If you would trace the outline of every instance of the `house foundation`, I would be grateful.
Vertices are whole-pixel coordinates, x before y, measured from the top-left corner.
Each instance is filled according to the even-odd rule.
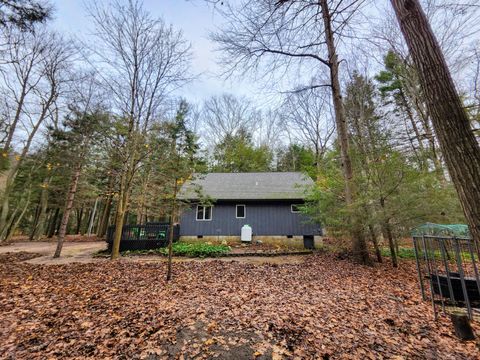
[[[258,235],[252,237],[252,243],[260,242],[266,244],[282,247],[304,249],[305,245],[304,236],[278,236]],[[220,244],[233,245],[242,243],[240,236],[208,236],[181,236],[179,241],[189,243],[198,243],[200,242],[205,243]],[[316,236],[310,236],[309,238],[313,237],[313,243],[315,248],[318,249],[323,246],[323,240],[322,236]],[[250,242],[243,242],[247,244]]]

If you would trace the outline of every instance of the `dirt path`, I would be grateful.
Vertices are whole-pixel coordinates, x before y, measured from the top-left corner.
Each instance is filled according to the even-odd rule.
[[[77,262],[80,263],[88,263],[101,261],[101,259],[93,258],[92,255],[97,252],[106,248],[106,243],[101,241],[95,241],[93,242],[68,242],[64,243],[61,257],[57,259],[53,259],[52,257],[56,247],[56,242],[16,242],[10,245],[0,247],[0,254],[12,252],[25,252],[42,254],[42,256],[26,261],[35,264],[65,264]]]
[[[25,252],[42,254],[42,256],[25,261],[32,264],[54,265],[59,264],[82,263],[93,263],[105,261],[105,258],[94,258],[93,254],[106,248],[106,243],[101,241],[93,241],[91,242],[65,242],[62,252],[62,256],[58,259],[53,259],[53,254],[56,246],[56,242],[16,242],[10,245],[0,247],[0,254],[12,252]],[[197,261],[202,262],[217,260],[228,262],[232,261],[257,265],[270,264],[274,264],[278,265],[285,264],[301,264],[304,260],[303,256],[295,255],[297,256],[288,256],[266,257],[258,256],[210,258],[205,259],[193,258],[174,258],[175,262]],[[154,263],[166,261],[164,257],[153,255],[147,256],[131,256],[123,257],[120,261],[125,262],[148,263]]]

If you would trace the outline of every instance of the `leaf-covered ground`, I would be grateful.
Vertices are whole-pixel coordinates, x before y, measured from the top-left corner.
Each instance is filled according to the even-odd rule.
[[[388,266],[362,267],[326,254],[306,256],[304,263],[279,265],[254,265],[236,262],[216,261],[200,262],[194,261],[174,263],[174,280],[168,285],[165,280],[166,263],[136,263],[123,260],[114,262],[107,260],[90,264],[36,265],[19,262],[28,258],[28,254],[0,255],[0,358],[12,359],[55,358],[136,358],[159,359],[167,358],[276,359],[288,358],[307,359],[474,359],[480,357],[480,351],[474,342],[461,342],[454,337],[449,321],[443,318],[434,323],[430,306],[419,298],[414,263],[404,262],[397,272]]]

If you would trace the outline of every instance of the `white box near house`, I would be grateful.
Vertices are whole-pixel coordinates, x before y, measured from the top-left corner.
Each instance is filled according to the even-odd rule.
[[[241,229],[241,241],[245,241],[250,242],[252,241],[252,228],[248,225],[243,225]]]

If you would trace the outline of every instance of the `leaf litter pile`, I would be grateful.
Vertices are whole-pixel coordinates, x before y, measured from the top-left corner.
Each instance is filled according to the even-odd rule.
[[[217,261],[193,261],[174,263],[174,279],[169,285],[165,281],[166,263],[136,263],[123,260],[114,262],[106,261],[91,264],[36,265],[20,262],[29,258],[28,254],[8,254],[0,257],[0,359],[66,358],[211,359],[472,359],[480,358],[480,351],[474,341],[462,342],[455,338],[450,322],[443,316],[435,323],[429,303],[420,299],[414,262],[403,262],[397,271],[386,265],[363,267],[327,254],[307,256],[302,264],[256,265],[237,262]]]

